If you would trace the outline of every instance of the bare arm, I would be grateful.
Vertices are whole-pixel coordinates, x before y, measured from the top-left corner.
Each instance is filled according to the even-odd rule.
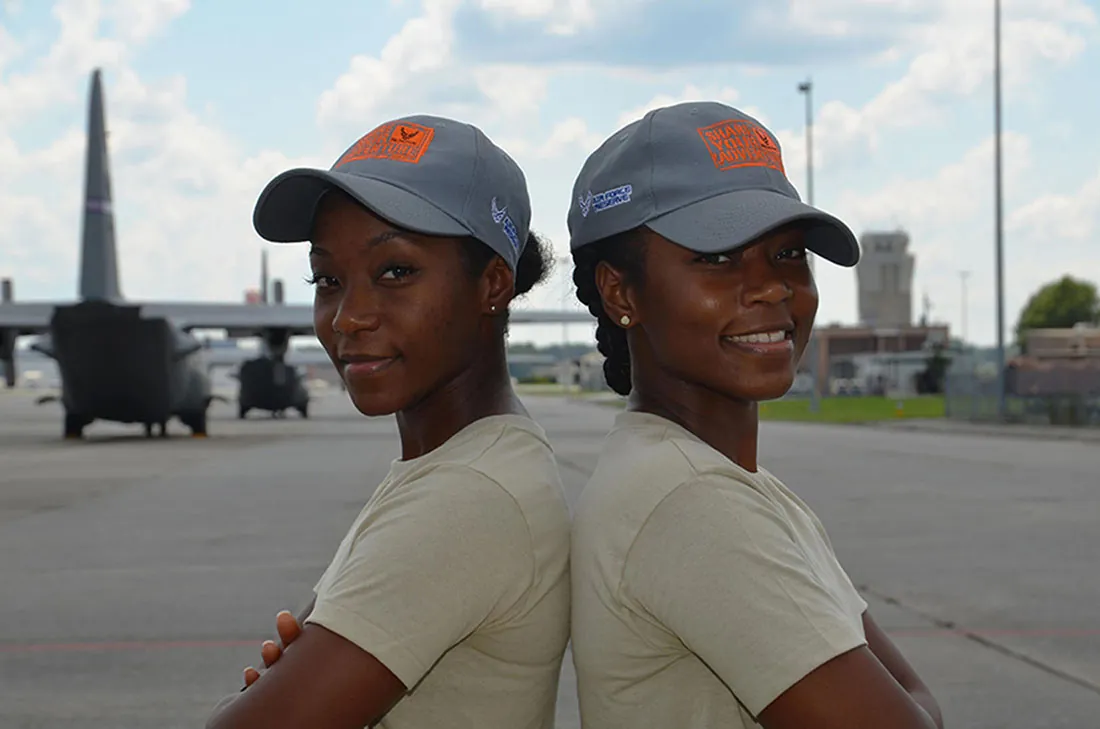
[[[296,729],[307,726],[318,729],[359,729],[377,722],[403,697],[407,689],[396,676],[370,654],[338,635],[320,626],[310,624],[306,626],[294,643],[263,676],[210,719],[206,729]]]
[[[757,719],[765,729],[850,729],[937,729],[937,725],[929,715],[881,663],[867,646],[862,646],[834,658],[817,668],[782,694],[763,711]]]
[[[896,680],[925,711],[932,719],[938,729],[943,729],[943,720],[940,708],[930,691],[901,653],[886,634],[875,622],[867,610],[863,615],[863,626],[870,650]]]

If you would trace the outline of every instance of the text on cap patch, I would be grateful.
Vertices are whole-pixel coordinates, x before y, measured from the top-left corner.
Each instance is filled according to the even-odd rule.
[[[781,154],[778,146],[766,130],[756,124],[740,119],[733,119],[720,122],[697,130],[706,146],[716,168],[723,170],[754,166],[771,168],[785,175]]]
[[[414,164],[417,164],[430,145],[434,136],[434,128],[408,122],[389,122],[378,127],[362,137],[338,160],[335,167],[359,160],[372,159],[387,159]]]

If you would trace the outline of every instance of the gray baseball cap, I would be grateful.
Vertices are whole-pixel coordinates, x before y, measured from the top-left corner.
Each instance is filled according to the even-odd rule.
[[[438,116],[414,115],[388,121],[373,129],[348,148],[329,170],[297,167],[273,178],[259,195],[252,219],[258,235],[272,242],[302,242],[311,237],[315,212],[323,194],[338,187],[377,215],[396,226],[429,235],[476,238],[497,252],[514,271],[528,236],[531,214],[525,176],[517,164],[479,129],[469,124]]]
[[[568,220],[572,250],[643,225],[685,248],[703,253],[719,253],[736,249],[782,225],[801,220],[815,223],[806,235],[807,249],[837,264],[850,267],[858,262],[860,254],[857,238],[841,220],[803,203],[786,175],[778,139],[758,121],[743,112],[718,102],[688,102],[654,110],[610,136],[586,161],[574,185]]]

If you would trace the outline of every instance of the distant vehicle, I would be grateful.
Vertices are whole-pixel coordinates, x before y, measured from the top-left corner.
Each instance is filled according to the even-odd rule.
[[[238,413],[240,419],[245,419],[250,410],[256,409],[269,411],[273,417],[284,417],[286,409],[296,409],[304,419],[308,417],[309,394],[301,376],[294,366],[265,357],[258,357],[246,361],[241,364],[238,375],[241,384],[238,399]]]

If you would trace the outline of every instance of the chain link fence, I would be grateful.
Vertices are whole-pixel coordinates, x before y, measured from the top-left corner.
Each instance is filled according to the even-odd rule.
[[[1006,375],[1006,418],[1009,422],[1025,424],[1071,426],[1100,428],[1100,369],[1084,370],[1057,368],[1037,370],[1010,367]],[[944,381],[945,415],[951,419],[981,422],[999,421],[998,407],[996,365],[991,361],[955,352]]]

